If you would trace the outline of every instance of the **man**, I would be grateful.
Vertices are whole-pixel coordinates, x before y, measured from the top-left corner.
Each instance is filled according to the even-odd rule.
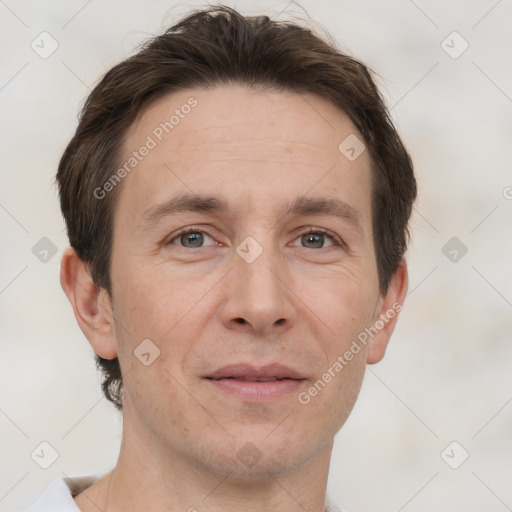
[[[62,257],[61,282],[81,328],[93,348],[105,377],[102,390],[123,413],[123,435],[118,463],[108,475],[55,481],[31,510],[116,511],[322,511],[330,507],[325,492],[334,437],[347,418],[358,395],[366,365],[382,360],[407,290],[406,250],[407,225],[417,190],[411,163],[366,67],[304,28],[259,17],[247,18],[226,7],[214,7],[191,14],[106,74],[87,100],[76,133],[62,157],[56,177],[71,246]]]

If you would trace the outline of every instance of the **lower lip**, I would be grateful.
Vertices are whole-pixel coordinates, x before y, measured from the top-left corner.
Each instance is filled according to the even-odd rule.
[[[245,398],[258,399],[267,399],[279,397],[289,393],[295,391],[300,387],[304,380],[286,379],[271,381],[243,381],[230,378],[224,379],[206,379],[210,382],[223,391]]]

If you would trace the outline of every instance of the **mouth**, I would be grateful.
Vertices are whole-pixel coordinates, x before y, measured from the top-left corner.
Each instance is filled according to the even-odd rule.
[[[299,372],[291,368],[277,364],[273,364],[261,367],[257,367],[247,364],[238,364],[224,367],[204,377],[203,378],[215,386],[217,390],[241,397],[247,399],[264,400],[276,398],[297,390],[307,379]]]
[[[278,381],[286,379],[287,378],[267,377],[261,377],[243,376],[241,377],[228,377],[214,378],[211,380],[231,379],[240,381],[251,382],[263,382]]]

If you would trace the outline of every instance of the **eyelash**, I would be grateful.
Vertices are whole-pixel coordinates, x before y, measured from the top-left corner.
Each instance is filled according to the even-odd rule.
[[[344,242],[334,233],[328,230],[321,228],[311,227],[301,232],[296,236],[295,240],[300,237],[309,234],[320,234],[325,235],[330,238],[334,245],[342,247],[346,247],[345,246]],[[171,245],[173,241],[182,236],[191,233],[202,233],[207,234],[210,238],[215,239],[210,235],[203,229],[196,227],[189,227],[175,233],[164,245]]]
[[[298,234],[296,238],[298,238],[308,234],[320,234],[324,235],[332,241],[334,245],[343,247],[344,243],[341,241],[337,235],[330,231],[322,228],[310,227],[303,231]]]

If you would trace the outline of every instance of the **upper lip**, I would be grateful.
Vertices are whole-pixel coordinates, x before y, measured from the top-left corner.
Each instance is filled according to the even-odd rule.
[[[242,363],[225,366],[212,373],[205,376],[205,378],[214,379],[231,378],[235,378],[247,380],[270,379],[286,379],[284,378],[299,380],[306,378],[297,371],[289,367],[279,364],[271,364],[257,367],[246,363]]]

